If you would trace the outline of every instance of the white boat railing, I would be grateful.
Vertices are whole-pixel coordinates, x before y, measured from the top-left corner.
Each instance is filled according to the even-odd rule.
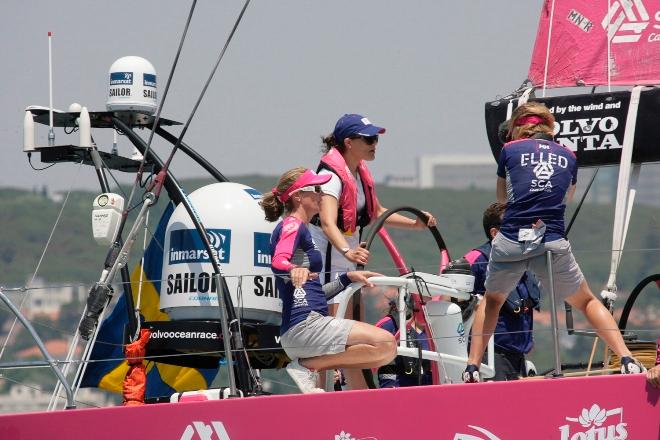
[[[411,277],[412,273],[399,277],[378,276],[369,278],[369,282],[375,286],[390,287],[398,288],[397,300],[399,317],[399,322],[406,322],[406,304],[405,297],[412,292],[419,293],[424,296],[437,297],[447,296],[461,300],[468,300],[472,297],[468,291],[456,289],[456,285],[462,285],[466,281],[465,277],[474,278],[468,275],[436,275],[420,272],[415,272],[416,279]],[[441,370],[445,372],[444,377],[440,377],[441,383],[462,382],[461,377],[452,377],[448,374],[444,364],[452,366],[454,371],[462,371],[468,360],[466,349],[464,357],[442,352],[442,337],[451,337],[455,335],[446,335],[432,334],[432,338],[436,341],[437,351],[421,350],[421,359],[437,362]],[[364,283],[353,283],[344,290],[345,294],[338,306],[337,316],[345,316],[349,301],[357,291],[364,287]],[[396,352],[400,356],[416,358],[420,358],[420,350],[407,346],[406,333],[401,331]],[[490,338],[488,349],[488,360],[486,364],[481,363],[480,370],[482,377],[488,378],[494,376],[494,338]],[[472,319],[463,325],[465,334],[469,336]],[[419,292],[419,279],[422,279],[425,292]],[[435,303],[452,304],[447,301],[435,299]]]

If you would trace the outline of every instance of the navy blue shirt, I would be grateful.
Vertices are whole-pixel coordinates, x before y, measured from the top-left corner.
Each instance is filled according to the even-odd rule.
[[[526,272],[516,286],[516,290],[509,295],[510,299],[522,300],[523,304],[518,304],[519,312],[514,314],[507,305],[503,306],[499,315],[495,331],[494,343],[496,347],[509,351],[526,354],[532,349],[534,343],[533,338],[533,307],[529,307],[529,300],[534,297],[538,301],[540,293],[537,285],[534,281],[532,288],[536,291],[530,293],[526,277],[533,276]],[[487,243],[477,250],[473,250],[464,257],[471,263],[471,270],[475,278],[474,283],[474,293],[483,295],[485,291],[485,283],[489,253],[491,248],[490,243]],[[528,303],[526,311],[524,303]]]
[[[577,160],[572,151],[554,142],[541,139],[522,139],[505,144],[499,156],[497,175],[506,179],[507,189],[507,204],[500,232],[510,240],[517,241],[519,228],[529,228],[540,219],[547,225],[544,240],[548,242],[564,238],[565,234],[564,223],[564,215],[565,209],[564,198],[571,185],[577,183]]]
[[[392,379],[383,377],[379,374],[379,388],[409,387],[419,385],[419,381],[417,375],[417,371],[414,371],[413,374],[396,374],[396,379]],[[416,342],[422,350],[429,350],[430,348],[428,337],[424,330],[417,331],[415,328],[415,334]],[[398,330],[394,319],[382,319],[377,326],[395,335]],[[429,361],[423,361],[423,366],[422,385],[432,385],[432,374]],[[403,369],[403,360],[401,356],[398,356],[395,361],[398,370]]]
[[[321,273],[323,265],[321,252],[317,249],[306,225],[300,220],[290,216],[281,221],[275,228],[271,236],[271,268],[276,277],[276,285],[283,303],[282,320],[279,334],[284,334],[287,330],[300,322],[304,321],[312,310],[324,316],[328,315],[327,301],[319,279],[308,280],[303,286],[303,291],[296,292],[289,276],[290,269],[297,267],[306,267],[312,272]]]

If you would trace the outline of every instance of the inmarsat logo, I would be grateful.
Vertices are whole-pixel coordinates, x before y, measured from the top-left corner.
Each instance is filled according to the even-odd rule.
[[[636,43],[641,37],[642,32],[648,27],[650,18],[642,0],[619,0],[611,3],[610,9],[603,19],[601,23],[602,28],[607,30],[609,40],[613,43]]]
[[[110,85],[133,85],[133,72],[111,72],[110,77]]]
[[[558,427],[561,434],[561,440],[624,440],[628,438],[626,428],[627,424],[623,422],[623,408],[616,408],[611,410],[601,409],[597,404],[593,404],[590,409],[583,408],[578,418],[566,417],[565,419],[570,422],[579,423],[580,427],[575,428],[575,425],[568,424]],[[608,417],[618,414],[618,418],[606,424]],[[570,431],[573,427],[573,432]]]
[[[453,440],[501,440],[497,436],[487,430],[483,428],[478,426],[468,425],[468,427],[484,435],[483,437],[475,435],[462,433],[456,433]]]
[[[210,425],[208,425],[200,421],[194,421],[186,427],[179,440],[231,440],[222,422],[212,421]]]
[[[271,234],[269,233],[254,232],[254,249],[253,262],[254,266],[261,267],[270,267],[271,263],[270,244]]]
[[[143,76],[143,85],[147,87],[151,87],[155,88],[157,85],[156,79],[156,75],[152,74],[144,73]]]
[[[206,262],[210,261],[209,255],[196,229],[172,230],[170,234],[169,264]],[[207,236],[212,248],[215,252],[220,263],[229,263],[231,250],[231,230],[225,229],[207,229]]]

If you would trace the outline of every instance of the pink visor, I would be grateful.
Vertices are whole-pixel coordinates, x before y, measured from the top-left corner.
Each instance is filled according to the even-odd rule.
[[[308,169],[283,193],[281,195],[276,188],[272,189],[273,194],[275,194],[282,203],[286,202],[294,192],[304,187],[311,186],[322,185],[328,182],[333,177],[329,174],[319,175]]]
[[[525,116],[520,118],[516,120],[514,125],[519,126],[523,125],[532,124],[536,125],[539,124],[546,123],[545,119],[541,117],[533,115],[529,116]]]

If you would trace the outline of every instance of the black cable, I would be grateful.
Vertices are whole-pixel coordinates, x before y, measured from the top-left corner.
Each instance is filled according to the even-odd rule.
[[[142,174],[144,170],[144,165],[150,149],[155,129],[158,125],[161,112],[168,94],[169,89],[178,61],[188,30],[196,4],[196,0],[193,0],[180,41],[174,60],[171,67],[161,100],[158,106],[155,117],[146,146],[145,151],[142,153],[143,157],[140,163],[127,205],[129,205],[133,198],[136,187],[142,179]],[[119,236],[125,226],[126,216],[124,215],[119,227]]]
[[[63,128],[64,133],[68,135],[73,133],[77,131],[78,129],[79,128],[75,125],[71,127],[70,131],[68,130],[66,124]]]
[[[591,179],[584,192],[568,225],[565,232],[565,236],[567,236],[571,229],[582,206],[591,187],[597,175],[600,168],[596,168],[594,173],[591,178]]]
[[[27,153],[28,161],[30,166],[33,170],[40,171],[45,170],[52,167],[58,163],[52,163],[52,164],[42,168],[35,168],[32,163],[31,160],[31,152],[29,152]]]
[[[658,274],[650,275],[638,283],[632,291],[627,300],[624,306],[619,322],[618,326],[621,331],[625,331],[630,313],[635,302],[638,296],[647,285],[653,282],[657,283],[660,289],[660,273]]]
[[[223,47],[209,76],[206,81],[199,96],[198,97],[188,118],[182,129],[180,134],[169,156],[165,162],[163,168],[160,173],[166,172],[175,154],[178,150],[194,116],[218,68],[235,33],[250,2],[250,0],[246,0]],[[155,195],[158,197],[161,188],[155,188]],[[155,129],[155,124],[150,137],[151,138]]]

